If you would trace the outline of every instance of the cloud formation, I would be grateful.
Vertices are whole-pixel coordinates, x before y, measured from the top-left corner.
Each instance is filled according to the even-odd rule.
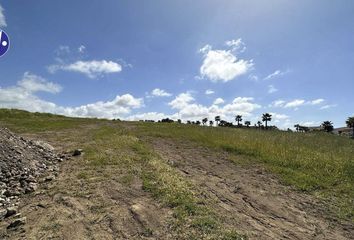
[[[103,60],[99,61],[95,60],[91,61],[81,61],[81,60],[70,64],[66,64],[52,65],[48,67],[49,72],[54,73],[60,70],[64,71],[81,73],[92,79],[95,78],[99,77],[105,74],[113,73],[117,73],[122,71],[122,66],[118,63],[111,61]]]
[[[45,79],[41,77],[34,74],[28,73],[30,72],[25,72],[22,79],[18,82],[18,86],[19,86],[26,90],[30,92],[38,92],[40,91],[52,93],[59,93],[62,89],[62,87],[58,84],[46,81]]]
[[[225,102],[222,98],[219,98],[215,99],[216,100],[212,103],[215,105],[219,105],[224,103]]]
[[[172,94],[162,89],[157,88],[153,90],[152,89],[151,95],[157,97],[167,97],[172,96]]]
[[[209,89],[205,91],[206,96],[207,95],[210,95],[215,93],[213,90]]]
[[[288,71],[290,70],[285,71],[277,70],[275,71],[264,78],[264,80],[268,80],[278,77],[282,76],[290,72]]]
[[[237,40],[227,41],[226,44],[232,49],[213,50],[211,45],[206,45],[198,51],[203,54],[203,62],[200,68],[200,74],[202,78],[206,78],[213,82],[227,82],[233,80],[242,75],[246,74],[253,66],[253,61],[251,60],[238,59],[236,50],[237,51],[243,43],[242,44],[241,38]]]
[[[318,105],[322,104],[325,100],[321,98],[317,99],[315,99],[313,100],[307,101],[303,99],[295,99],[287,102],[283,100],[278,100],[271,102],[273,103],[269,105],[269,107],[273,107],[292,108],[297,108],[301,106],[310,105],[315,106],[313,105]],[[322,110],[322,107],[321,108]]]
[[[12,108],[21,109],[33,112],[45,112],[66,115],[66,116],[81,117],[116,118],[123,118],[130,114],[133,109],[141,108],[143,105],[143,98],[136,98],[130,94],[119,95],[110,101],[101,101],[76,107],[65,107],[59,106],[54,103],[39,98],[35,93],[40,92],[57,93],[62,90],[61,86],[55,83],[50,82],[39,76],[26,72],[21,80],[17,82],[17,85],[5,88],[0,88],[0,108]]]
[[[220,115],[224,119],[229,121],[233,121],[234,116],[238,114],[242,115],[246,117],[251,116],[253,112],[261,107],[259,104],[255,103],[253,98],[247,97],[239,97],[235,98],[232,102],[222,106],[220,106],[224,100],[220,98],[210,106],[205,106],[201,104],[196,103],[195,99],[190,92],[186,92],[180,94],[173,100],[168,104],[173,108],[179,111],[173,115],[175,118],[179,118],[185,120],[199,120],[206,117],[213,120],[215,116]]]

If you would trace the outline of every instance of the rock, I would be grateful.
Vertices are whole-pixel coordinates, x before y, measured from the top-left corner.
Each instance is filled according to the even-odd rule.
[[[47,182],[51,181],[55,179],[55,176],[54,175],[50,175],[48,176],[43,180],[46,182]]]
[[[7,218],[16,214],[17,212],[17,208],[13,207],[8,208],[6,209],[6,213],[5,218]]]
[[[72,156],[80,156],[82,154],[83,150],[81,149],[75,149],[73,152]]]
[[[54,152],[54,148],[48,144],[40,141],[29,140],[23,137],[18,136],[7,129],[0,127],[0,210],[5,209],[17,203],[22,194],[34,192],[38,187],[37,183],[40,178],[46,176],[48,169],[52,170],[51,176],[57,174],[58,170],[58,159],[63,159],[66,155],[60,156]],[[50,177],[46,181],[54,179],[54,177]],[[3,211],[0,211],[0,219],[2,215]]]
[[[33,182],[29,183],[28,187],[25,189],[25,193],[30,193],[36,191],[38,187],[36,183],[31,183]]]
[[[11,229],[16,228],[20,226],[25,225],[26,221],[26,217],[21,217],[23,218],[16,219],[10,223],[7,227],[7,229]]]

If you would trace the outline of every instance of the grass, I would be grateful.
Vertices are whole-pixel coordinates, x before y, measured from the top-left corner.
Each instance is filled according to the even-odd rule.
[[[173,209],[175,229],[180,231],[184,228],[188,228],[191,233],[190,239],[199,239],[195,236],[207,235],[211,237],[217,235],[219,239],[241,239],[240,235],[235,231],[222,228],[221,220],[210,209],[207,203],[200,203],[198,197],[199,191],[171,166],[160,158],[146,143],[140,140],[147,136],[169,138],[191,141],[218,151],[226,151],[230,153],[237,164],[241,163],[247,165],[260,164],[279,176],[285,183],[329,201],[339,216],[348,219],[354,220],[354,141],[342,137],[321,133],[292,133],[276,131],[261,131],[249,129],[236,129],[201,127],[189,125],[156,123],[128,123],[113,121],[93,119],[71,118],[49,114],[30,113],[18,110],[8,110],[0,109],[0,124],[20,133],[45,133],[49,131],[70,131],[70,129],[85,128],[95,125],[89,133],[76,139],[85,151],[85,168],[78,173],[77,178],[83,181],[95,180],[90,174],[104,168],[110,168],[112,173],[125,171],[121,181],[129,185],[135,177],[139,177],[143,182],[144,190],[149,192],[160,202]],[[105,174],[102,179],[115,176]]]
[[[140,140],[134,131],[124,127],[121,122],[116,122],[105,120],[73,118],[49,114],[30,113],[18,110],[0,110],[0,124],[20,133],[46,133],[50,131],[69,131],[78,128],[92,128],[82,136],[72,136],[68,139],[84,149],[84,156],[82,161],[75,162],[81,170],[76,174],[76,178],[88,185],[94,181],[106,181],[119,175],[119,181],[128,187],[136,176],[142,180],[144,190],[151,193],[157,201],[173,210],[173,218],[170,224],[173,230],[179,239],[245,239],[232,229],[225,229],[220,218],[207,205],[211,203],[200,202],[198,195],[201,194],[192,183],[183,178],[178,172],[151,149],[145,142]],[[92,211],[104,211],[103,208],[94,206]],[[147,229],[146,235],[151,235],[152,230]],[[77,191],[78,196],[83,195]]]
[[[304,191],[317,195],[327,200],[331,199],[331,204],[335,203],[337,214],[342,217],[354,220],[354,141],[343,137],[322,133],[293,133],[277,131],[261,131],[253,129],[241,129],[219,128],[202,127],[187,125],[158,123],[160,124],[146,123],[138,123],[137,134],[141,136],[146,136],[165,137],[192,141],[204,146],[218,150],[223,150],[231,153],[235,155],[246,156],[247,164],[262,164],[270,171],[279,175],[285,183],[294,186],[298,189]]]

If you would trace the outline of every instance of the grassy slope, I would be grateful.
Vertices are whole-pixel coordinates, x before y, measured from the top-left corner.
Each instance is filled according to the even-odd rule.
[[[191,140],[208,147],[225,150],[231,153],[244,156],[244,161],[238,163],[249,164],[262,164],[271,171],[279,175],[284,182],[295,187],[300,190],[307,191],[331,201],[331,204],[336,204],[338,216],[354,219],[354,141],[343,137],[331,135],[324,133],[311,133],[307,134],[299,133],[292,133],[276,131],[260,131],[252,129],[240,129],[218,128],[201,127],[175,124],[158,124],[140,123],[137,134],[142,135],[157,136]]]
[[[244,239],[233,229],[225,229],[219,216],[208,207],[209,203],[201,202],[197,196],[200,192],[196,188],[156,154],[127,127],[122,126],[120,122],[92,119],[77,119],[48,114],[32,114],[27,112],[15,110],[0,110],[0,126],[5,126],[19,133],[39,133],[54,131],[66,131],[70,133],[70,129],[85,128],[90,128],[90,132],[80,131],[79,136],[69,136],[69,139],[85,149],[85,161],[77,162],[79,170],[78,178],[88,183],[94,179],[98,181],[105,181],[111,177],[110,172],[116,172],[128,187],[132,180],[137,177],[143,180],[143,189],[149,192],[160,202],[173,209],[174,217],[171,224],[173,235],[180,239]],[[103,179],[96,174],[98,170],[105,173]],[[147,229],[147,237],[149,232],[154,229]]]
[[[240,129],[214,128],[171,124],[135,123],[139,127],[122,132],[102,129],[94,141],[103,143],[92,147],[92,161],[99,165],[105,163],[107,156],[95,156],[95,152],[105,152],[97,148],[123,137],[130,136],[134,138],[145,136],[156,136],[190,140],[217,150],[225,150],[233,154],[243,156],[243,161],[238,163],[250,165],[255,164],[261,164],[271,171],[279,175],[284,182],[299,189],[319,196],[328,200],[337,207],[338,215],[354,220],[354,141],[341,137],[322,133],[310,134]],[[142,141],[131,142],[124,139],[124,146],[132,149],[140,159],[139,164],[145,164],[145,172],[141,172],[141,176],[144,180],[146,189],[153,192],[158,198],[177,209],[176,215],[188,215],[188,205],[195,200],[180,203],[178,199],[170,199],[175,187],[180,190],[182,194],[187,194],[186,199],[191,199],[194,193],[193,187],[189,189],[179,189],[178,185],[185,185],[179,181],[184,181],[169,166],[164,164]],[[73,128],[93,123],[113,123],[108,121],[93,119],[76,119],[44,114],[32,114],[21,111],[0,110],[0,124],[6,125],[19,132],[58,131],[56,130]],[[156,184],[169,175],[177,177],[170,177],[171,182],[166,185]],[[183,207],[175,207],[175,201]],[[187,211],[179,213],[180,208]],[[167,172],[171,170],[171,174],[164,174]],[[111,143],[108,147],[115,147]],[[114,125],[120,125],[117,121]],[[115,133],[115,137],[109,135]]]

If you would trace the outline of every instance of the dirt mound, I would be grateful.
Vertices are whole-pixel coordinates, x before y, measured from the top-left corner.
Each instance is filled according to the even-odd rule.
[[[44,181],[53,179],[57,173],[58,169],[57,163],[63,160],[64,155],[60,156],[55,153],[53,147],[43,142],[38,141],[28,140],[15,134],[4,128],[0,128],[0,220],[11,215],[17,213],[14,209],[18,202],[19,197],[23,194],[35,191],[40,178]]]

